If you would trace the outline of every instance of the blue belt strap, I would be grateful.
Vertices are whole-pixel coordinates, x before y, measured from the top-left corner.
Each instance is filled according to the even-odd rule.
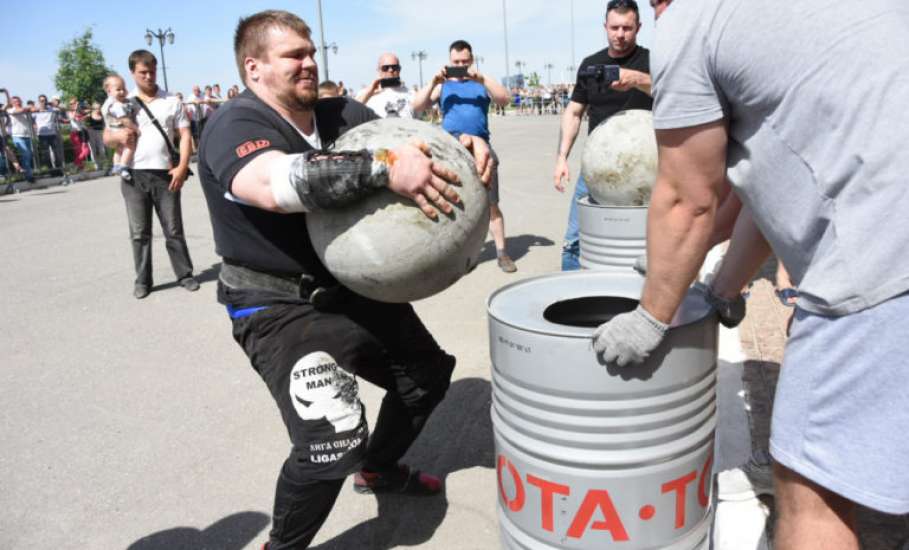
[[[267,306],[259,306],[243,308],[238,309],[229,305],[225,307],[231,319],[237,319],[246,317],[251,315],[261,310],[267,309]]]

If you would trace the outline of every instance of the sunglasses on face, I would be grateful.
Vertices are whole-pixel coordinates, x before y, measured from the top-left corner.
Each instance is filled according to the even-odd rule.
[[[381,65],[380,68],[383,72],[385,72],[400,71],[401,67],[399,64],[391,64],[387,65]]]

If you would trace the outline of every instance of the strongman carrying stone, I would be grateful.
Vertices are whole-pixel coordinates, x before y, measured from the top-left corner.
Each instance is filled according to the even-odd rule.
[[[293,446],[278,475],[269,550],[306,548],[327,517],[347,475],[355,473],[354,488],[360,493],[393,492],[427,496],[441,491],[441,480],[398,463],[446,392],[456,360],[441,349],[408,304],[381,303],[358,295],[341,286],[320,262],[307,235],[305,212],[340,207],[384,187],[413,200],[430,219],[451,211],[459,196],[449,184],[457,177],[434,163],[417,147],[409,145],[392,150],[326,151],[345,130],[377,117],[367,107],[343,97],[317,101],[318,72],[308,26],[294,14],[269,10],[241,20],[235,33],[235,52],[240,74],[249,89],[217,111],[207,125],[201,138],[199,171],[210,212],[217,251],[223,258],[218,295],[233,322],[233,334],[276,400]],[[373,433],[369,436],[356,376],[387,389]],[[474,150],[479,173],[489,181],[489,152],[481,140],[466,136],[461,142]]]

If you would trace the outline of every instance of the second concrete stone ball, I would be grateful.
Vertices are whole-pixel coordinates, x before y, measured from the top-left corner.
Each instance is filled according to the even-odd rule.
[[[454,138],[436,126],[410,119],[381,119],[361,125],[344,134],[335,144],[334,150],[352,150],[386,148],[392,149],[417,139],[429,144],[433,159],[456,173],[462,182],[455,187],[462,201],[449,216],[441,213],[435,221],[426,217],[415,203],[388,190],[383,189],[346,208],[314,212],[307,215],[307,225],[313,245],[322,262],[342,284],[361,295],[380,301],[397,303],[413,301],[428,297],[447,288],[475,267],[488,229],[488,201],[486,189],[478,177],[472,154]]]
[[[647,206],[650,201],[651,190],[656,178],[657,164],[657,152],[652,113],[646,110],[630,110],[617,113],[600,124],[587,139],[582,157],[581,172],[591,197],[599,204],[611,206]]]

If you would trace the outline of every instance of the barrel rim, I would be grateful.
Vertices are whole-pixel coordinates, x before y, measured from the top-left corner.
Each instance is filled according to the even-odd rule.
[[[596,208],[620,210],[645,210],[649,209],[649,204],[645,205],[629,205],[625,206],[615,205],[608,205],[590,202],[590,195],[588,194],[577,199],[577,203],[579,206]]]
[[[501,325],[529,333],[577,339],[590,339],[596,328],[591,328],[557,324],[544,319],[531,327],[528,323],[520,324],[504,319],[501,315],[494,312],[493,305],[498,298],[520,286],[528,286],[548,279],[593,278],[621,278],[627,281],[639,281],[642,288],[644,279],[635,272],[627,273],[605,270],[586,270],[582,271],[550,273],[527,278],[504,285],[491,293],[486,302],[487,315]],[[712,315],[712,310],[692,287],[690,288],[669,326],[670,330],[693,325],[702,322]],[[545,306],[539,312],[541,318],[546,307],[558,302],[582,297],[583,296],[567,295]],[[638,300],[640,296],[615,295]],[[538,328],[545,325],[545,329]]]

